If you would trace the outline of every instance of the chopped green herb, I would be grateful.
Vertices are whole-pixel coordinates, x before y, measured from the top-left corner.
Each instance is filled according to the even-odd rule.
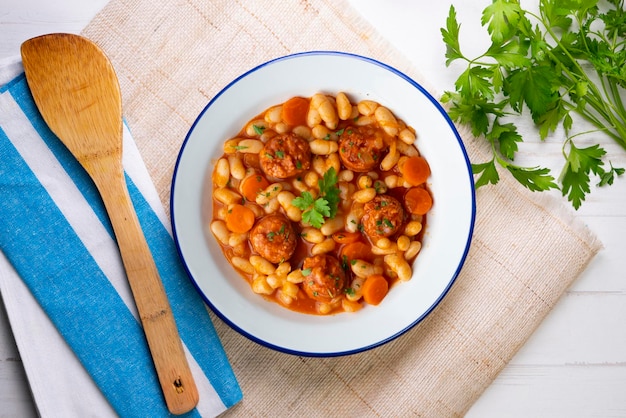
[[[265,126],[253,125],[253,128],[256,134],[259,135],[261,135],[265,132],[263,131],[267,128]]]

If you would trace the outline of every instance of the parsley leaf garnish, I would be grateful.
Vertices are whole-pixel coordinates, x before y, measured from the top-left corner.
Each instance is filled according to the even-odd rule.
[[[314,199],[311,193],[307,191],[302,192],[300,196],[296,197],[291,203],[302,211],[302,221],[316,228],[320,228],[326,218],[334,218],[337,212],[338,206],[340,200],[339,196],[340,192],[336,185],[337,181],[337,173],[332,166],[318,182],[320,192],[318,198]]]

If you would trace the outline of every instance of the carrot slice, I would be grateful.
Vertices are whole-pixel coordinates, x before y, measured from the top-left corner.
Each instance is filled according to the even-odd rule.
[[[232,232],[237,233],[244,233],[249,231],[253,227],[255,220],[255,213],[249,208],[239,204],[234,204],[228,208],[225,218],[226,227]]]
[[[378,305],[384,298],[388,292],[390,286],[384,276],[380,275],[372,275],[367,278],[363,284],[362,288],[362,292],[363,298],[366,303],[373,305]]]
[[[402,166],[402,174],[404,179],[413,186],[417,186],[425,183],[427,179],[430,175],[430,168],[428,162],[423,157],[419,156],[414,156],[407,159]]]
[[[287,124],[293,126],[303,125],[306,124],[306,120],[309,109],[309,100],[301,97],[294,97],[284,102],[282,109],[282,120]]]
[[[419,187],[413,187],[408,190],[405,195],[404,200],[406,208],[413,214],[419,215],[423,215],[427,213],[431,208],[433,204],[433,200],[431,194],[425,188]]]
[[[266,189],[270,185],[267,179],[258,173],[254,173],[249,175],[242,180],[239,186],[240,190],[243,195],[248,201],[255,202],[257,196],[259,192]]]
[[[333,234],[332,233],[332,238],[336,243],[341,244],[346,244],[355,242],[359,240],[361,236],[361,234],[357,232],[338,231]]]
[[[349,263],[353,260],[360,259],[366,261],[370,261],[373,259],[373,255],[371,251],[371,247],[361,241],[357,241],[352,243],[346,244],[340,251],[341,260]]]

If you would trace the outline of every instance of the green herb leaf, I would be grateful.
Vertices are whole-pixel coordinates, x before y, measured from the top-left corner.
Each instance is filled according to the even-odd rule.
[[[448,104],[448,113],[453,120],[468,125],[474,135],[488,140],[492,153],[491,159],[485,162],[472,164],[476,187],[499,183],[498,165],[502,167],[529,190],[540,191],[559,188],[575,208],[579,208],[590,190],[592,176],[598,178],[597,186],[611,185],[617,177],[624,174],[623,168],[604,165],[605,151],[596,144],[581,149],[574,146],[570,132],[574,127],[574,113],[594,125],[594,129],[576,135],[601,132],[611,138],[626,151],[626,13],[623,0],[539,0],[539,12],[524,10],[518,0],[493,0],[482,12],[481,22],[492,40],[486,51],[471,59],[462,52],[460,28],[455,8],[451,6],[441,35],[446,48],[446,66],[458,59],[467,63],[454,84],[455,91],[445,91],[440,100]],[[567,135],[564,145],[565,166],[556,181],[548,169],[540,167],[521,167],[513,161],[523,140],[515,124],[524,118],[527,111],[538,130],[539,138],[545,139],[562,127]]]
[[[580,207],[586,196],[590,191],[590,174],[593,173],[601,176],[606,174],[602,167],[603,165],[602,158],[607,152],[597,144],[586,148],[577,148],[572,141],[569,141],[569,152],[566,163],[563,170],[561,180],[563,185],[562,192],[577,210]],[[610,179],[606,178],[607,184]]]
[[[316,228],[320,228],[324,222],[324,218],[335,218],[340,200],[339,196],[340,192],[336,185],[337,181],[337,172],[331,167],[318,182],[320,192],[318,198],[314,199],[310,192],[302,192],[300,196],[296,197],[291,203],[302,211],[302,221]]]
[[[494,0],[491,5],[484,9],[481,22],[483,26],[488,24],[488,31],[494,43],[499,43],[508,39],[513,35],[521,16],[521,7],[517,1],[505,0]]]
[[[459,40],[459,34],[460,26],[457,21],[455,8],[451,5],[446,22],[446,28],[440,30],[446,47],[446,67],[454,60],[463,58],[460,47]]]

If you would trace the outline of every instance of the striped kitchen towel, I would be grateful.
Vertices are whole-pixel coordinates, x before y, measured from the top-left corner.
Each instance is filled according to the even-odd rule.
[[[43,416],[95,416],[156,417],[168,415],[126,278],[109,220],[99,196],[91,180],[41,118],[31,96],[23,72],[4,84],[11,72],[22,70],[18,61],[0,67],[0,263],[0,289],[39,412]],[[216,416],[238,402],[243,395],[203,302],[195,290],[179,260],[166,215],[129,131],[125,127],[123,161],[130,194],[168,295],[200,394],[200,403],[188,416]]]

